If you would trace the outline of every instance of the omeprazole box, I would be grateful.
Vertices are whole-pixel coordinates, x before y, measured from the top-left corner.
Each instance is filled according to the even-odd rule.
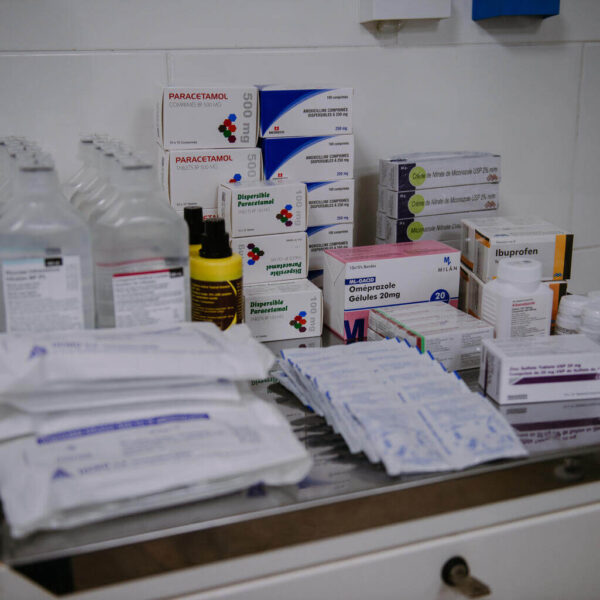
[[[261,341],[267,341],[320,336],[322,332],[322,291],[306,279],[286,282],[250,285],[244,286],[244,321],[250,329],[254,337]]]
[[[286,233],[306,230],[307,214],[306,185],[300,182],[267,182],[255,183],[223,184],[219,186],[218,199],[218,214],[225,219],[226,228],[232,237]]]
[[[330,250],[344,248],[349,248],[353,246],[353,223],[342,224],[324,225],[307,228],[309,255],[309,269],[313,270],[318,269],[323,269],[324,263],[324,256],[325,250]]]
[[[300,136],[330,135],[352,133],[352,102],[353,88],[317,87],[308,87],[300,88],[292,86],[270,85],[260,87],[260,126],[261,136],[266,138]]]
[[[230,86],[224,87],[204,86],[202,87],[170,87],[164,88],[157,106],[157,134],[159,143],[166,149],[220,148],[256,147],[258,123],[258,89],[253,86]]]
[[[582,334],[520,338],[513,338],[506,340],[484,340],[481,361],[479,383],[485,393],[500,404],[573,400],[578,399],[590,399],[600,397],[600,346]]]
[[[370,309],[388,306],[421,302],[442,301],[456,305],[458,299],[460,252],[443,243],[435,241],[420,241],[406,243],[369,246],[325,251],[323,284],[325,309],[324,314],[325,324],[344,340],[360,339],[366,337]]]
[[[241,255],[243,260],[243,284],[264,283],[306,278],[307,274],[308,256],[307,236],[305,232],[296,233],[232,238],[231,243],[232,251]]]
[[[353,166],[354,160],[354,135],[340,135],[338,136],[296,137],[273,139],[261,139],[260,143],[263,153],[264,179],[294,180],[308,182],[313,182],[353,178],[354,174]]]
[[[500,182],[500,156],[495,154],[482,152],[449,152],[447,153],[418,153],[394,156],[388,159],[380,159],[380,175],[379,184],[383,187],[395,190],[411,190]]]
[[[451,213],[491,210],[497,209],[499,205],[499,184],[486,184],[448,187],[414,191],[410,190],[398,191],[389,189],[379,186],[378,207],[379,211],[394,219],[446,214]]]
[[[180,213],[187,206],[200,206],[216,215],[217,211],[217,191],[219,184],[239,182],[243,183],[259,181],[261,173],[261,154],[259,149],[253,148],[243,149],[182,150],[161,152],[161,180],[163,187],[168,193],[171,206]]]
[[[307,182],[308,220],[308,227],[341,223],[351,223],[354,219],[355,182],[353,178],[341,180],[320,182]]]

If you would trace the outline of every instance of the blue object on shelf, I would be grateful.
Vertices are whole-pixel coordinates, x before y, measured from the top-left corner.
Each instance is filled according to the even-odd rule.
[[[559,14],[560,8],[560,0],[473,0],[472,11],[472,20],[479,20],[501,16],[533,16],[546,17]]]

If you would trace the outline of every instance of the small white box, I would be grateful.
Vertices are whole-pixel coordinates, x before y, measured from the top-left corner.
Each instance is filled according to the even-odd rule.
[[[201,206],[205,211],[205,216],[217,214],[217,191],[219,184],[239,182],[243,183],[259,181],[261,174],[261,151],[255,148],[243,149],[231,149],[181,150],[160,152],[161,182],[168,194],[171,206],[180,213],[188,206]]]
[[[354,217],[355,179],[350,179],[307,183],[308,219],[308,227],[341,223],[353,223]]]
[[[219,185],[218,202],[218,210],[219,216],[225,218],[226,228],[232,237],[239,237],[253,235],[263,235],[306,231],[307,215],[306,184],[299,182],[271,182],[267,181],[244,184],[223,184]]]
[[[308,252],[307,237],[305,232],[298,233],[232,238],[231,243],[232,251],[241,255],[243,260],[243,285],[258,283],[276,282],[289,280],[307,278]]]
[[[600,398],[600,346],[582,334],[569,335],[514,338],[503,340],[485,340],[483,344],[479,382],[485,393],[497,402],[503,404]]]
[[[260,104],[260,136],[267,138],[347,134],[352,133],[352,108],[353,88],[322,87],[300,88],[292,86],[269,85],[261,87],[259,92]]]
[[[322,335],[322,291],[306,279],[280,283],[269,283],[244,286],[244,321],[256,339],[262,341],[279,340],[297,338],[308,338]]]
[[[254,86],[234,86],[220,87],[214,86],[192,87],[177,87],[164,87],[157,106],[156,117],[158,142],[166,149],[223,148],[232,148],[255,147],[257,139],[258,103],[258,89]]]
[[[325,181],[354,178],[354,135],[338,135],[340,136],[297,137],[274,139],[261,139],[261,146],[263,154],[264,178],[268,180],[293,180],[307,182]]]
[[[324,261],[324,251],[345,248],[349,248],[353,246],[353,223],[347,224],[339,224],[310,227],[307,230],[309,254],[309,269],[314,270],[319,269],[323,269]]]

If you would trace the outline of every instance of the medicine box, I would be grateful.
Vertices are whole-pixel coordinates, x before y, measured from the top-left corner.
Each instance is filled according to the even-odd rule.
[[[243,279],[244,285],[257,283],[276,282],[297,279],[306,278],[308,267],[308,254],[307,237],[305,231],[296,233],[232,238],[231,243],[232,251],[241,255],[243,262]]]
[[[498,403],[505,404],[600,398],[600,346],[582,334],[569,335],[514,338],[502,340],[484,340],[483,345],[479,382],[485,393]]]
[[[447,153],[418,153],[394,156],[388,159],[381,159],[379,183],[382,187],[395,190],[412,190],[500,182],[500,156],[495,154],[480,152],[449,152]]]
[[[352,223],[354,218],[355,179],[349,179],[320,182],[307,182],[308,220],[308,227],[341,223]]]
[[[201,87],[167,87],[163,89],[156,111],[156,123],[158,140],[164,149],[227,148],[255,147],[257,141],[258,119],[258,89],[253,86],[203,86]]]
[[[322,269],[324,265],[324,251],[343,248],[349,248],[353,246],[353,223],[342,224],[324,225],[307,228],[309,255],[309,270]]]
[[[292,86],[270,85],[261,87],[259,92],[260,104],[260,136],[267,138],[345,134],[352,133],[352,102],[353,88],[320,87],[300,88]]]
[[[443,302],[431,302],[405,306],[395,306],[371,310],[368,327],[384,337],[395,337],[406,339],[412,346],[416,346],[422,353],[429,352],[449,370],[476,368],[479,367],[482,339],[493,338],[494,332],[493,326],[468,315],[454,307]]]
[[[436,301],[449,302],[456,305],[458,297],[460,252],[439,241],[420,241],[406,243],[369,246],[325,251],[323,284],[324,296],[324,323],[344,340],[361,339],[367,335],[369,310],[394,305]]]
[[[254,338],[261,341],[279,340],[297,338],[308,338],[322,335],[322,291],[306,279],[293,281],[250,285],[244,286],[244,321],[251,331]]]
[[[350,135],[264,139],[259,140],[263,153],[264,179],[293,180],[307,182],[315,182],[339,179],[350,179],[354,177],[353,165],[354,161],[354,136]]]
[[[306,184],[298,182],[267,182],[220,184],[218,194],[218,214],[225,219],[226,228],[232,237],[240,237],[250,235],[261,235],[306,231],[307,215]]]
[[[448,187],[414,191],[410,190],[398,191],[379,186],[378,205],[378,210],[395,219],[411,217],[415,216],[420,218],[425,216],[452,213],[491,210],[497,209],[499,205],[499,184],[485,184]]]
[[[323,288],[323,275],[324,269],[309,269],[307,277],[308,277],[308,280],[321,289]]]
[[[205,216],[217,216],[217,189],[219,184],[239,182],[243,183],[259,181],[261,174],[261,154],[258,148],[241,149],[230,149],[160,151],[161,183],[168,194],[171,206],[181,214],[186,206],[202,206]]]

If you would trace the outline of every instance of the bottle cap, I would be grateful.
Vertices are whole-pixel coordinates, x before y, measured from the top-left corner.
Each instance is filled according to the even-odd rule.
[[[207,258],[225,258],[231,256],[232,252],[229,243],[229,236],[225,229],[225,222],[223,218],[213,217],[204,220],[204,233],[201,239],[202,248],[200,250],[200,256]]]
[[[562,314],[566,314],[574,316],[580,316],[585,306],[591,301],[589,297],[573,294],[563,296],[559,305],[559,310]]]
[[[188,225],[190,237],[189,240],[190,245],[196,245],[202,243],[202,236],[204,233],[204,228],[203,211],[202,207],[184,207],[184,219]]]
[[[533,259],[517,259],[507,258],[500,261],[498,267],[498,278],[506,281],[518,283],[534,283],[541,281],[542,267],[541,262]]]
[[[600,328],[600,301],[593,301],[586,305],[582,313],[582,325],[595,328]]]

